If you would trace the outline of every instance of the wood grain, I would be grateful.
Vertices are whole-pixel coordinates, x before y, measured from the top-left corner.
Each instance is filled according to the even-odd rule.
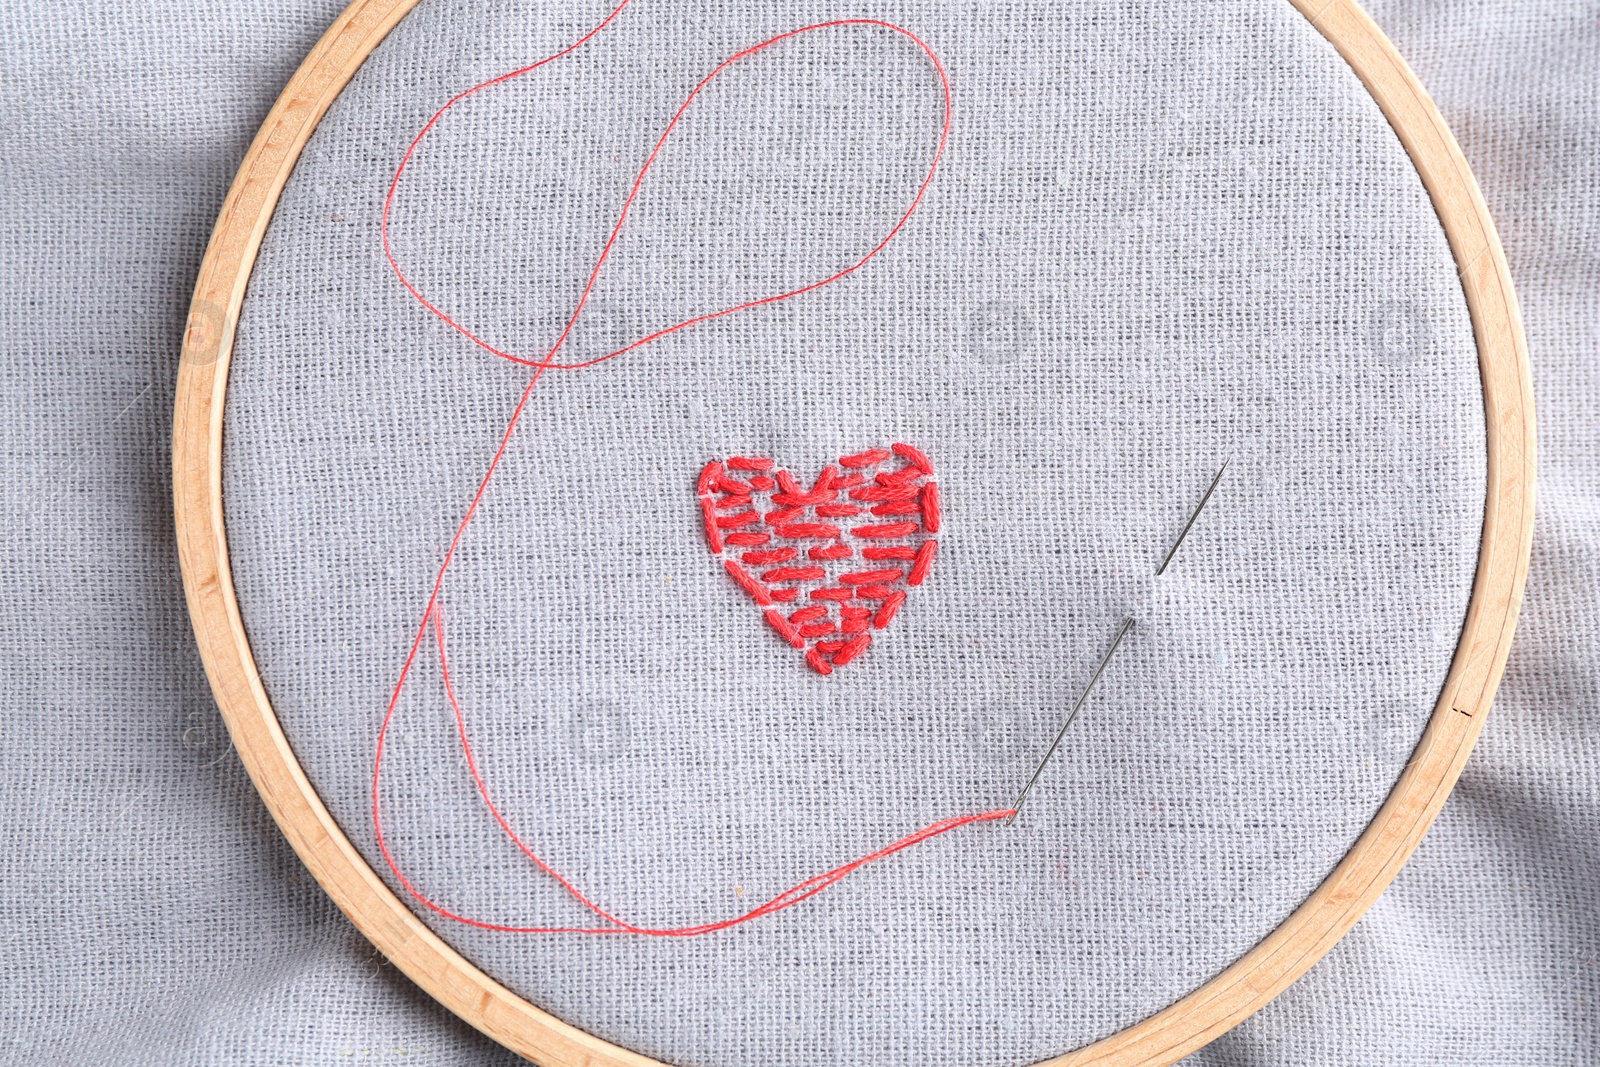
[[[1524,588],[1532,537],[1535,443],[1530,374],[1517,304],[1500,243],[1474,178],[1436,107],[1388,40],[1352,0],[1290,0],[1348,62],[1399,135],[1431,197],[1459,269],[1480,356],[1487,430],[1488,488],[1475,586],[1453,664],[1422,742],[1371,825],[1326,881],[1283,924],[1235,964],[1182,1000],[1118,1034],[1049,1062],[1049,1067],[1162,1067],[1220,1036],[1288,986],[1336,943],[1391,881],[1430,825],[1459,775],[1480,730],[1505,664]],[[256,254],[285,183],[315,126],[359,66],[418,0],[355,0],[324,35],[288,84],[250,147],[226,200],[201,266],[184,341],[174,420],[174,501],[181,566],[191,617],[208,676],[241,758],[288,840],[336,903],[380,950],[433,997],[494,1040],[548,1067],[655,1064],[556,1019],[497,983],[439,938],[388,888],[340,830],[297,762],[261,684],[236,600],[230,572],[221,488],[222,417],[234,330]]]

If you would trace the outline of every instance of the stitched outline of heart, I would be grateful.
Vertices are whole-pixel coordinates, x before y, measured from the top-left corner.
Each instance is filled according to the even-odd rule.
[[[909,444],[898,443],[839,458],[837,466],[825,466],[809,490],[768,457],[737,456],[706,464],[696,486],[708,548],[722,561],[727,575],[761,607],[767,624],[789,645],[804,652],[805,662],[823,676],[862,655],[872,643],[872,630],[885,630],[907,598],[908,587],[922,584],[934,563],[941,520],[940,493],[929,457]],[[782,604],[804,603],[786,615]],[[853,518],[861,524],[845,527],[838,520]],[[898,456],[900,466],[882,469]]]

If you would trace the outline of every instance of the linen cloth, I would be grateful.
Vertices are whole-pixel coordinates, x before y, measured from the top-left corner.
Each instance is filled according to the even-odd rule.
[[[82,125],[98,104],[78,73],[203,38],[192,14],[171,13],[188,35],[126,23],[120,47],[92,53],[85,23],[6,12],[10,56],[26,107],[7,102],[5,228],[8,444],[23,474],[8,484],[13,571],[22,579],[7,658],[19,709],[7,720],[7,930],[7,1054],[17,1062],[288,1062],[352,1055],[430,1063],[507,1060],[379,966],[301,876],[224,750],[186,634],[167,530],[165,438],[172,363],[190,275],[226,180],[268,98],[333,12],[319,9],[287,22],[263,17],[221,54],[180,88],[152,57],[131,86],[150,107],[111,106],[97,137]],[[1592,901],[1595,770],[1594,481],[1594,11],[1507,8],[1496,21],[1512,44],[1442,29],[1433,16],[1377,13],[1441,101],[1481,175],[1519,276],[1541,401],[1544,485],[1534,578],[1512,671],[1467,777],[1416,860],[1355,934],[1286,997],[1198,1058],[1229,1062],[1585,1062],[1593,1056],[1595,921]],[[213,86],[239,86],[250,62],[265,64],[250,98],[220,100]],[[1483,930],[1516,934],[1483,944]]]
[[[928,43],[953,84],[951,139],[919,211],[871,264],[824,290],[698,325],[597,366],[542,377],[441,589],[452,680],[493,802],[533,849],[610,911],[655,928],[722,920],[939,819],[1011,804],[1122,619],[1139,620],[1015,825],[974,827],[905,852],[780,915],[697,939],[518,935],[423,918],[508,987],[590,1033],[684,1067],[800,1067],[867,1062],[1003,1067],[1040,1062],[1128,1026],[1198,986],[1271,931],[1342,859],[1394,785],[1452,661],[1478,555],[1484,467],[1481,385],[1465,302],[1432,205],[1395,135],[1346,65],[1300,14],[1275,2],[1088,8],[1076,3],[949,4],[946,0],[743,0],[690,6],[636,3],[574,55],[457,106],[416,151],[389,223],[394,253],[429,299],[500,346],[525,355],[558,335],[641,160],[687,93],[723,57],[792,28],[855,16],[892,20]],[[419,308],[389,273],[378,232],[393,162],[441,99],[574,41],[609,10],[603,3],[491,8],[433,0],[395,29],[326,114],[284,191],[252,276],[231,364],[222,480],[235,585],[262,679],[301,765],[357,848],[382,865],[370,811],[376,729],[450,536],[531,373],[479,351]],[[659,154],[592,293],[604,315],[578,320],[570,364],[680,321],[829,276],[872,248],[914,197],[941,129],[942,83],[918,47],[876,25],[821,29],[746,60],[703,89]],[[692,483],[709,456],[770,455],[806,481],[832,459],[898,440],[932,457],[943,498],[939,562],[864,656],[823,679],[783,644],[707,552]],[[431,647],[418,660],[389,729],[382,787],[388,847],[413,885],[458,913],[506,925],[596,925],[502,834],[473,792]],[[1214,471],[1231,455],[1229,474],[1165,576],[1152,576]]]

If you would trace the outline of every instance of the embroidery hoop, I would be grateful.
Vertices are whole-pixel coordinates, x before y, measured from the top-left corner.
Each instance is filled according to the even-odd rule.
[[[1533,520],[1535,444],[1530,372],[1516,300],[1500,244],[1470,169],[1438,111],[1390,42],[1352,0],[1290,0],[1354,69],[1399,137],[1429,192],[1458,268],[1478,348],[1486,417],[1487,487],[1482,537],[1472,597],[1449,674],[1413,759],[1364,834],[1315,893],[1254,949],[1192,993],[1124,1031],[1050,1061],[1051,1066],[1170,1064],[1221,1035],[1285,989],[1338,941],[1395,876],[1443,804],[1477,738],[1504,668],[1527,575]],[[235,327],[258,250],[284,186],[308,138],[355,71],[418,0],[355,0],[314,47],[269,114],[239,169],[202,262],[185,334],[174,415],[174,504],[181,568],[196,636],[215,695],[246,767],[276,820],[314,876],[371,942],[433,997],[497,1042],[553,1067],[582,1064],[651,1064],[657,1062],[566,1024],[500,985],[423,924],[377,875],[334,821],[297,760],[265,692],[250,647],[231,578],[221,487],[224,400]]]

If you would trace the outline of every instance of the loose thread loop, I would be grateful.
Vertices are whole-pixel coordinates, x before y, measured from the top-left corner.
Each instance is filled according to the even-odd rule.
[[[493,800],[474,755],[463,710],[451,677],[438,598],[467,527],[479,508],[540,379],[546,370],[576,370],[602,363],[694,325],[759,306],[787,300],[830,284],[865,266],[896,237],[923,200],[945,151],[951,122],[951,85],[939,58],[926,43],[905,28],[874,18],[837,19],[787,31],[743,50],[723,61],[696,84],[661,134],[638,173],[571,315],[546,355],[535,360],[497,348],[428,299],[408,277],[395,257],[390,238],[391,213],[403,178],[421,143],[453,107],[481,92],[530,73],[576,51],[617,19],[632,0],[622,0],[593,28],[557,53],[459,92],[432,115],[407,146],[391,180],[381,213],[380,234],[384,256],[400,284],[424,309],[488,353],[533,369],[471,500],[446,549],[378,731],[371,788],[373,824],[381,854],[400,885],[424,907],[445,918],[481,929],[520,933],[630,934],[661,937],[692,937],[723,930],[791,907],[829,888],[860,868],[967,824],[1002,820],[1013,814],[1011,808],[959,816],[932,823],[873,852],[801,882],[742,915],[728,919],[680,927],[648,927],[630,923],[601,907],[527,845]],[[597,358],[565,365],[555,362],[586,307],[601,272],[620,235],[646,177],[683,115],[707,86],[731,66],[793,37],[840,27],[873,27],[894,33],[922,50],[939,77],[943,98],[943,119],[935,153],[910,205],[878,243],[854,263],[822,279],[784,293],[767,296],[683,320]],[[462,915],[433,900],[406,877],[391,850],[383,829],[380,784],[388,737],[404,688],[430,630],[466,763],[479,797],[499,827],[528,859],[604,925],[588,926],[523,926],[497,923]],[[703,518],[714,549],[747,542],[734,523],[724,524],[710,508]],[[700,492],[734,479],[718,464],[701,475]],[[885,626],[905,597],[897,592],[886,600],[872,621]],[[770,624],[788,639],[799,637],[793,625],[774,609],[766,614]],[[899,444],[894,450],[920,469],[931,470],[924,455]],[[734,470],[762,477],[763,464],[734,458],[727,465]],[[927,520],[937,526],[937,500]],[[797,491],[794,485],[782,484],[785,493]],[[931,559],[918,559],[922,573]],[[921,578],[914,565],[912,584]]]

